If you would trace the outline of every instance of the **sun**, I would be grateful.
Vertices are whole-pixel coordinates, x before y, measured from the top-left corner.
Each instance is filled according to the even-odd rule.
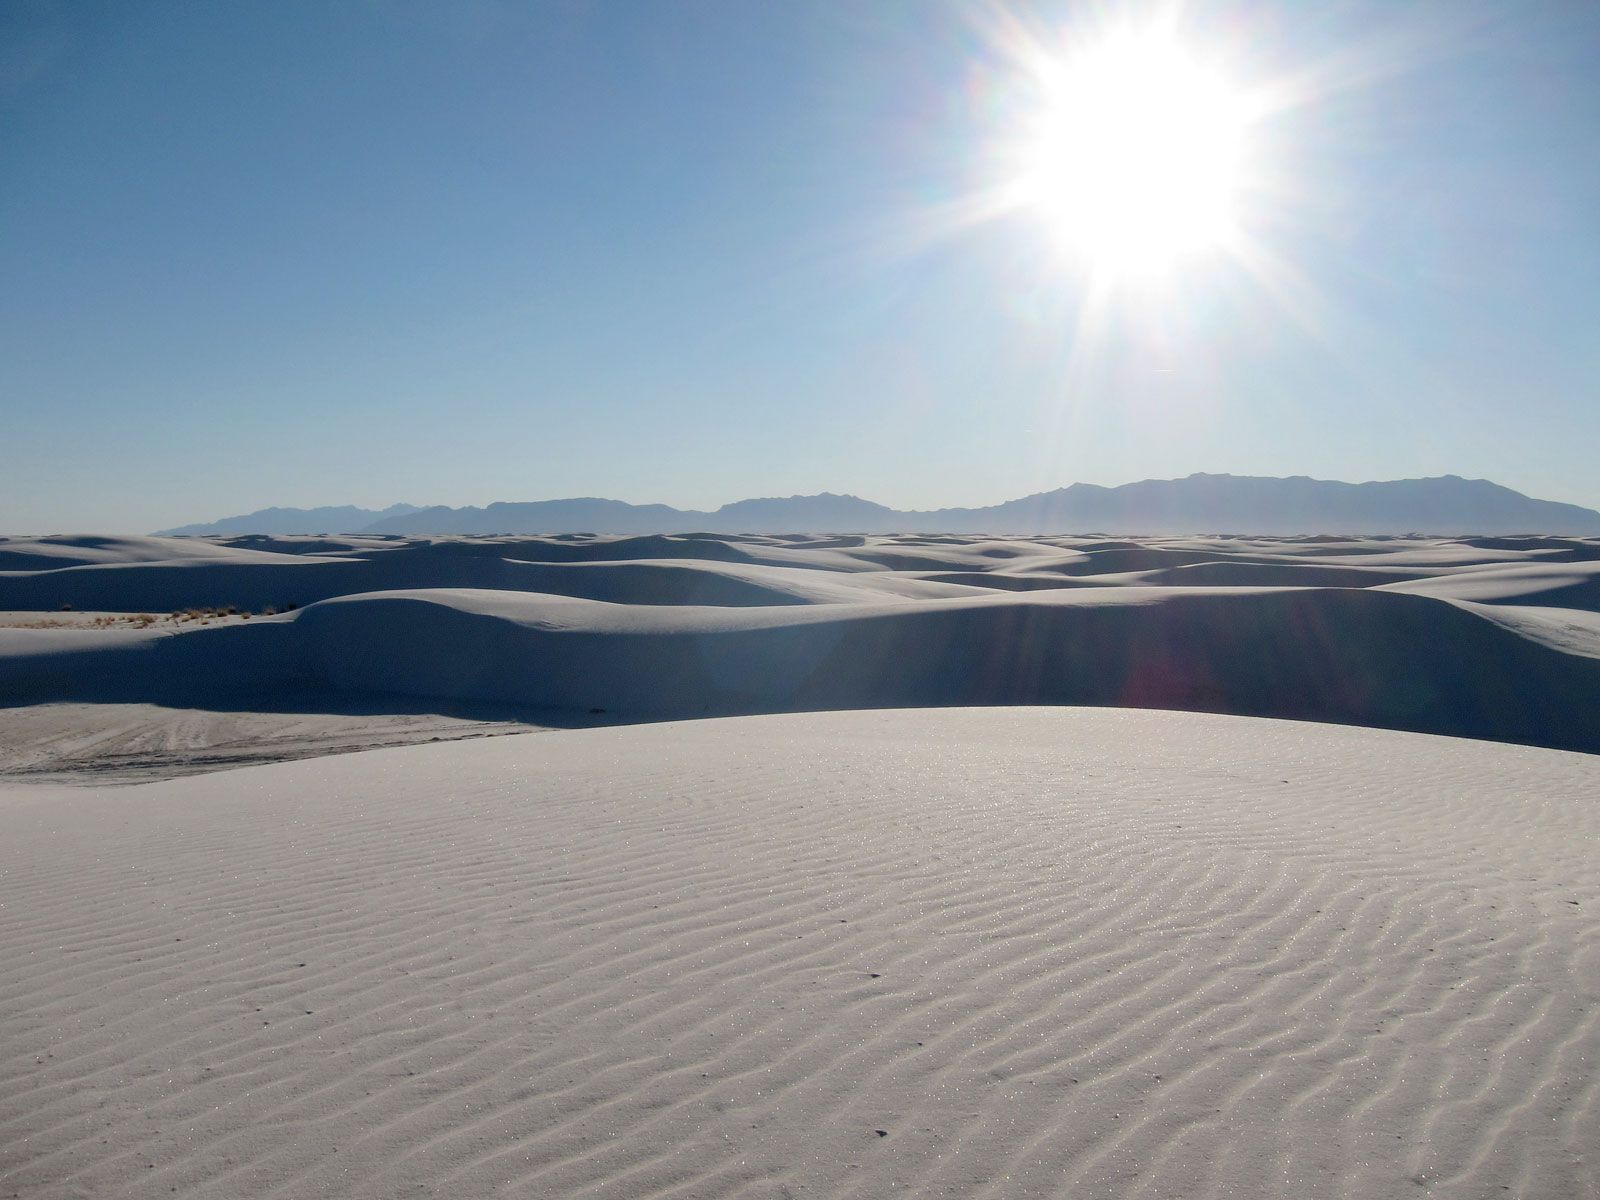
[[[1253,114],[1249,95],[1169,31],[1107,33],[1095,44],[1035,64],[1037,107],[1021,121],[1010,157],[1009,204],[1037,216],[1064,250],[1111,274],[1161,272],[1189,258],[1223,249],[1237,236]]]

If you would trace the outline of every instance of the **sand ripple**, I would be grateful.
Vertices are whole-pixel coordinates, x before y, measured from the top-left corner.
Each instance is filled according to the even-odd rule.
[[[384,751],[108,791],[0,790],[0,1196],[936,1196],[1593,1197],[1600,1194],[1600,809],[1600,760],[1583,755],[1348,728],[1157,712],[1016,709],[822,714],[665,724]]]

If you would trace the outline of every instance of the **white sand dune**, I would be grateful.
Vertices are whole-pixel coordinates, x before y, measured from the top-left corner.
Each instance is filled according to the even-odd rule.
[[[1545,644],[1564,653],[1600,658],[1600,611],[1592,611],[1521,604],[1476,604],[1472,602],[1460,602],[1461,606],[1472,610],[1485,619],[1509,627],[1522,636]]]
[[[1561,607],[1591,612],[1600,611],[1600,561],[1564,563],[1535,563],[1462,570],[1443,575],[1384,584],[1385,589],[1458,600]]]
[[[309,671],[336,687],[422,696],[462,696],[643,718],[718,715],[723,713],[917,705],[1077,703],[1211,709],[1505,737],[1587,748],[1595,733],[1600,667],[1455,606],[1419,597],[1346,590],[1125,589],[1043,593],[899,606],[836,605],[799,608],[658,608],[486,591],[422,591],[346,597],[311,607],[287,631],[309,653]],[[482,651],[467,659],[454,650],[464,644]]]
[[[311,692],[296,705],[293,696],[275,691],[255,709],[247,707],[249,696],[235,696],[227,709],[141,703],[49,704],[7,709],[0,719],[0,760],[8,777],[26,781],[107,784],[177,777],[269,762],[287,761],[388,746],[519,733],[541,727],[538,714],[483,705],[444,707],[428,705],[411,712],[393,696],[344,696],[334,712],[323,696]]]
[[[241,556],[236,549],[220,542],[200,539],[106,535],[58,535],[39,537],[0,537],[0,572],[33,572],[87,566],[123,566],[142,563],[223,562],[237,561]]]
[[[1600,1194],[1600,757],[1328,725],[1133,710],[1017,709],[841,712],[649,725],[378,751],[116,789],[0,788],[0,1007],[0,1196],[56,1197],[935,1196],[1487,1198],[1583,1200]]]
[[[16,620],[0,630],[0,706],[66,706],[33,722],[31,735],[0,740],[0,770],[77,770],[88,751],[41,757],[40,744],[67,745],[82,731],[88,705],[132,706],[143,742],[161,733],[149,710],[326,714],[329,748],[361,744],[343,717],[374,718],[385,694],[407,718],[429,711],[463,720],[462,706],[510,706],[536,726],[851,708],[1055,704],[1155,707],[1340,722],[1600,752],[1600,657],[1593,617],[1600,609],[1600,541],[1569,538],[1219,538],[1149,539],[650,535],[468,538],[10,539],[1,550],[15,563],[81,554],[83,563],[0,572],[0,610],[157,612],[223,604],[255,609],[255,617],[99,628]],[[89,729],[122,769],[131,766],[124,715],[108,715]],[[439,734],[409,719],[389,726],[375,744]],[[215,722],[218,740],[248,747],[252,736],[236,722]],[[257,741],[292,749],[268,722]],[[189,722],[175,745],[198,751]]]
[[[485,538],[9,539],[0,544],[0,858],[0,1197],[628,1196],[1521,1197],[1600,1199],[1600,756],[1600,714],[1600,541],[1564,538],[1404,539],[574,536]]]

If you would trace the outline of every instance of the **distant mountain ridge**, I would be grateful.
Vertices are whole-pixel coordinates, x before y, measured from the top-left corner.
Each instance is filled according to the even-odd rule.
[[[651,534],[694,532],[741,533],[819,533],[1168,534],[1201,533],[1268,534],[1600,534],[1600,512],[1576,505],[1535,499],[1490,481],[1453,476],[1357,483],[1313,479],[1196,474],[1181,479],[1149,480],[1112,487],[1080,483],[986,507],[899,511],[855,496],[831,494],[739,500],[708,512],[587,497],[457,508],[396,505],[381,511],[348,506],[306,509],[279,508],[161,531],[166,534],[333,533],[387,535],[568,533]]]
[[[159,532],[165,536],[250,534],[255,533],[286,534],[314,534],[336,532],[350,532],[378,520],[400,517],[418,511],[414,505],[394,504],[383,510],[371,510],[353,506],[330,506],[306,509],[274,507],[239,516],[229,517],[213,522],[187,525]]]

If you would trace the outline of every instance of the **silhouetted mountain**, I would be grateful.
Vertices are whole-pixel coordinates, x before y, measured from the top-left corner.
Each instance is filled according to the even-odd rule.
[[[824,493],[812,496],[747,499],[724,505],[708,516],[710,531],[753,531],[798,532],[814,530],[849,532],[880,530],[893,526],[902,515],[882,505],[853,496]]]
[[[902,512],[853,496],[830,494],[741,500],[707,512],[589,497],[461,508],[396,506],[379,514],[355,508],[274,509],[166,532],[193,534],[245,533],[500,534],[578,532],[636,534],[688,532],[815,533],[910,532],[1024,534],[1063,533],[1151,534],[1192,533],[1508,534],[1513,533],[1600,534],[1600,512],[1574,505],[1534,499],[1491,482],[1450,476],[1356,484],[1312,479],[1195,474],[1183,479],[1142,481],[1111,488],[1082,483],[988,507]]]
[[[587,498],[517,503],[496,503],[483,508],[431,508],[387,518],[368,526],[360,532],[387,534],[581,532],[636,534],[694,531],[739,532],[872,531],[895,527],[905,514],[857,497],[824,493],[813,496],[748,499],[731,503],[711,512],[677,509],[662,505],[636,506],[613,500]]]
[[[594,532],[638,534],[685,530],[684,519],[694,515],[663,505],[634,505],[604,498],[575,498],[532,502],[496,502],[484,507],[431,507],[382,519],[365,527],[358,532],[380,534],[457,533]]]
[[[417,512],[416,506],[395,504],[381,510],[373,510],[352,506],[334,506],[305,509],[273,507],[208,523],[193,524],[157,532],[160,535],[294,534],[342,533],[362,528],[377,520]]]
[[[911,514],[917,528],[1026,533],[1089,531],[1112,533],[1224,532],[1279,534],[1334,532],[1392,534],[1415,532],[1500,534],[1517,532],[1600,533],[1600,513],[1574,505],[1537,500],[1486,480],[1468,480],[1453,476],[1353,484],[1298,476],[1287,478],[1197,474],[1177,480],[1148,480],[1110,488],[1083,483],[986,508],[941,510]]]

